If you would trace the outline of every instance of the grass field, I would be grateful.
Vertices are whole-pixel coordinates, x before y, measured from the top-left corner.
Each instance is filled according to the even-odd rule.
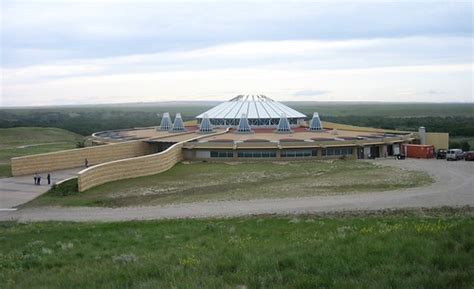
[[[17,128],[0,129],[0,177],[9,177],[11,172],[10,165],[10,160],[12,157],[57,151],[67,149],[75,148],[77,142],[83,140],[83,137],[77,134],[62,129],[54,128],[21,127]]]
[[[195,162],[178,164],[167,172],[156,175],[108,183],[81,193],[51,191],[24,206],[42,206],[49,205],[72,206],[106,206],[110,207],[144,205],[158,205],[174,203],[206,201],[241,200],[260,198],[275,198],[294,197],[389,190],[419,186],[431,183],[432,179],[426,174],[422,172],[413,172],[390,167],[381,167],[368,162],[345,160],[330,161],[265,162],[245,163],[207,163]]]
[[[177,220],[113,223],[0,223],[0,288],[49,288],[102,288],[305,288],[444,288],[474,288],[474,208],[386,212],[368,215],[352,214],[330,216],[269,217],[261,216],[246,218],[198,220]]]

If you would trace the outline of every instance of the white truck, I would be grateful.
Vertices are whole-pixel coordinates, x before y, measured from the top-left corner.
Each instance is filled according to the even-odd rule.
[[[453,160],[455,161],[463,159],[464,155],[463,151],[460,149],[451,149],[447,151],[446,156],[446,160],[448,161]]]

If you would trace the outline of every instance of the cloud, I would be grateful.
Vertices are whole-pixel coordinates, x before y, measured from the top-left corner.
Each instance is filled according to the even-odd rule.
[[[338,40],[359,39],[454,36],[459,37],[470,37],[472,33],[472,6],[468,1],[452,3],[436,2],[428,4],[421,2],[361,2],[351,4],[325,1],[307,2],[237,2],[219,1],[209,2],[123,1],[113,2],[101,1],[2,1],[3,15],[1,29],[4,66],[13,66],[37,64],[46,64],[50,61],[64,59],[64,54],[85,59],[148,53],[170,50],[188,50],[231,43],[279,41],[292,40]],[[26,55],[24,49],[36,49],[37,53]],[[58,55],[47,52],[53,50],[64,51]]]
[[[308,89],[306,90],[301,90],[297,91],[292,95],[297,96],[316,96],[326,94],[330,92],[331,91],[322,90],[318,90]]]
[[[124,56],[63,61],[48,65],[36,65],[28,67],[2,69],[3,80],[1,106],[33,104],[99,103],[137,101],[212,99],[224,99],[243,92],[260,92],[284,100],[371,100],[404,101],[423,100],[440,101],[447,100],[446,95],[427,95],[425,91],[445,91],[451,101],[472,101],[472,60],[469,51],[470,39],[455,37],[427,38],[410,37],[412,38],[333,41],[282,41],[234,43],[184,51],[172,51]],[[446,50],[447,45],[453,49]]]

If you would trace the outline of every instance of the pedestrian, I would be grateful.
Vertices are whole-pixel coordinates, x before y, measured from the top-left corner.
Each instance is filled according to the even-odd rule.
[[[38,185],[41,185],[41,175],[38,175],[37,182]]]
[[[35,173],[34,178],[34,184],[37,185],[38,183],[38,173]]]
[[[86,157],[84,162],[86,169],[88,167],[89,163],[87,158]]]
[[[49,185],[51,184],[51,176],[49,172],[47,175],[48,186]]]

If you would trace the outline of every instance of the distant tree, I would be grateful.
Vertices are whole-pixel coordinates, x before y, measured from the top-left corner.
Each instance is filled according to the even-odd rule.
[[[461,148],[461,144],[459,142],[451,141],[449,143],[449,148],[452,149],[457,149]]]
[[[464,151],[470,151],[470,144],[466,141],[461,141],[460,144],[460,148]]]

